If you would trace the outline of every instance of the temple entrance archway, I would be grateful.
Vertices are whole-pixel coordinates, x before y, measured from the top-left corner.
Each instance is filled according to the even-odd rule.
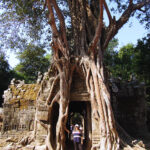
[[[70,130],[71,125],[79,124],[82,127],[84,140],[84,145],[83,143],[84,150],[89,150],[91,149],[92,139],[91,134],[92,136],[92,130],[91,113],[91,105],[89,101],[71,101],[69,105],[69,112],[67,124],[67,128]],[[67,150],[73,150],[73,142],[71,136],[72,135],[67,135],[66,146],[67,144]]]

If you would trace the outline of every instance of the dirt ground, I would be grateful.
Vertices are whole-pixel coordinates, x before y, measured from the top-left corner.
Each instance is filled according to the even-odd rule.
[[[0,150],[45,150],[45,146],[44,145],[40,145],[36,146],[34,146],[38,144],[34,141],[31,142],[30,145],[26,145],[25,142],[21,144],[20,144],[21,142],[20,141],[25,137],[30,136],[31,133],[25,131],[23,132],[17,132],[17,134],[16,134],[15,130],[14,132],[10,132],[6,134],[7,133],[3,134],[0,134]],[[135,146],[133,147],[127,146],[119,150],[150,150],[150,139],[149,141],[148,139],[144,141],[138,140],[134,142],[135,144]],[[67,143],[67,149],[65,150],[71,150],[75,149],[73,147],[73,142],[69,141],[71,142]],[[83,146],[83,150],[85,150],[84,145]],[[10,134],[9,135],[9,136],[6,135]]]

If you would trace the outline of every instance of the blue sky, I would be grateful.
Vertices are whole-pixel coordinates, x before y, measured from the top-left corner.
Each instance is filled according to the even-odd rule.
[[[129,22],[126,24],[121,28],[116,36],[117,39],[118,37],[119,42],[119,46],[118,46],[119,48],[129,43],[134,43],[132,44],[136,45],[138,39],[141,39],[147,35],[148,31],[149,30],[145,30],[144,25],[141,25],[138,21],[138,20],[134,18],[130,18]]]

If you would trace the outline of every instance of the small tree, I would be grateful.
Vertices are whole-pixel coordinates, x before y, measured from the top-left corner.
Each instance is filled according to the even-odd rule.
[[[120,59],[118,57],[118,51],[116,49],[118,45],[118,41],[117,39],[113,39],[110,41],[105,53],[104,54],[104,62],[105,66],[110,74],[112,75],[110,76],[116,76],[118,69],[117,71],[117,66],[118,62],[120,64],[119,60],[120,62]]]
[[[38,71],[39,72],[43,73],[46,72],[49,66],[50,61],[43,55],[47,52],[45,50],[40,47],[29,44],[26,49],[18,53],[18,57],[20,61],[20,62],[15,68],[16,71],[22,76],[23,76],[27,83],[34,83],[36,80],[38,75]]]
[[[120,76],[121,78],[125,80],[129,80],[134,73],[134,58],[135,60],[134,53],[134,45],[132,44],[126,44],[128,45],[124,46],[119,50],[118,55],[119,63],[118,61],[116,65],[117,67],[116,71],[115,69],[116,73],[115,72],[116,76]]]

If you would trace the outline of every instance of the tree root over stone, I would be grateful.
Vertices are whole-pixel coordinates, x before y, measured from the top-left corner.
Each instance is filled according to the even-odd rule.
[[[130,150],[135,145],[132,143],[133,139],[117,124],[113,115],[113,111],[111,106],[110,99],[109,89],[106,84],[104,80],[104,74],[101,73],[99,65],[93,60],[87,57],[82,57],[82,59],[78,58],[72,58],[68,60],[64,58],[58,60],[53,63],[51,68],[47,74],[47,76],[43,82],[44,85],[40,86],[44,89],[41,89],[41,94],[39,91],[39,95],[42,95],[42,93],[47,84],[49,84],[49,94],[45,102],[40,99],[39,103],[46,103],[44,104],[48,109],[48,121],[45,125],[42,121],[36,119],[36,122],[39,122],[47,131],[47,135],[46,142],[47,150],[65,150],[65,132],[66,124],[68,116],[68,111],[70,96],[70,90],[73,78],[74,71],[78,72],[80,76],[85,79],[88,93],[89,92],[91,100],[91,106],[93,111],[93,115],[95,119],[99,122],[100,126],[99,125],[100,133],[100,140],[98,145],[90,148],[95,150],[120,150],[120,146],[127,146]],[[56,131],[56,138],[51,134],[54,129],[53,125],[52,112],[53,107],[56,102],[59,106],[59,113],[58,118],[55,129]],[[136,144],[135,146],[142,149],[141,145]],[[55,74],[51,77],[50,70]]]

